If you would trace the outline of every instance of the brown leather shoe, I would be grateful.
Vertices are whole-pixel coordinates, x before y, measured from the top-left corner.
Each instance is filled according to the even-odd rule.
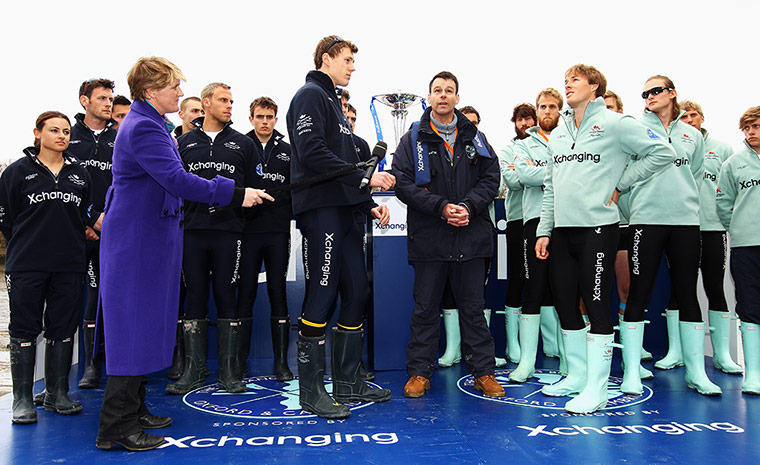
[[[493,375],[487,375],[475,379],[474,389],[481,392],[488,397],[504,397],[505,393],[504,388],[498,383]]]
[[[430,389],[430,383],[429,379],[422,376],[412,376],[406,384],[404,388],[404,396],[410,398],[418,398],[423,396],[426,391]],[[503,390],[502,393],[503,396]]]

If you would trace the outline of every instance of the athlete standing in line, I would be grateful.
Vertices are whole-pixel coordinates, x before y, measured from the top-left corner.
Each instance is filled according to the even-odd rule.
[[[673,290],[680,307],[678,331],[683,352],[683,362],[686,366],[685,378],[688,387],[704,395],[721,395],[721,389],[709,380],[704,369],[704,325],[697,295],[700,242],[699,188],[704,172],[704,140],[701,133],[679,119],[682,115],[673,82],[665,76],[657,75],[646,80],[642,94],[646,107],[640,122],[649,128],[650,137],[657,137],[668,142],[677,155],[671,164],[656,177],[632,186],[630,200],[630,229],[629,257],[631,276],[631,286],[621,331],[626,367],[621,389],[624,393],[637,394],[643,391],[638,372],[628,368],[634,367],[633,360],[639,361],[643,337],[644,309],[650,299],[663,251],[668,259]],[[669,324],[669,333],[671,336],[676,324]]]
[[[263,263],[266,273],[266,285],[270,308],[270,323],[274,362],[274,376],[279,381],[288,381],[294,378],[287,361],[290,325],[286,294],[286,282],[290,252],[290,231],[292,214],[291,195],[287,191],[274,195],[275,202],[245,212],[245,224],[241,262],[241,279],[238,291],[238,305],[243,337],[240,357],[242,374],[247,375],[247,361],[250,348],[252,313],[259,285],[258,278]],[[246,134],[252,140],[256,160],[254,186],[266,190],[271,190],[290,183],[291,145],[284,141],[284,136],[275,129],[278,106],[271,98],[262,96],[251,102],[249,120],[254,129]]]
[[[508,190],[505,202],[507,213],[506,239],[507,243],[507,267],[508,271],[507,288],[505,299],[505,314],[507,342],[506,353],[508,359],[514,363],[519,363],[520,357],[520,350],[518,336],[519,318],[522,308],[522,302],[525,279],[524,266],[523,220],[522,201],[524,187],[520,182],[515,170],[513,149],[517,142],[528,137],[526,130],[536,125],[537,121],[536,109],[532,104],[523,103],[516,106],[513,110],[511,121],[514,125],[516,135],[505,148],[500,151],[498,155],[502,179]]]
[[[616,202],[620,193],[636,182],[642,181],[668,166],[674,156],[672,149],[633,118],[608,111],[602,97],[606,90],[606,77],[594,67],[580,64],[570,67],[565,74],[565,95],[569,109],[562,112],[564,121],[552,132],[549,142],[550,157],[547,171],[540,222],[537,229],[536,253],[539,259],[548,259],[550,238],[552,245],[552,261],[550,265],[550,283],[562,326],[568,363],[568,376],[558,383],[544,387],[542,391],[545,395],[562,396],[580,393],[565,405],[565,410],[574,413],[589,413],[605,406],[612,355],[613,328],[609,310],[614,262],[619,233],[619,216]],[[590,321],[589,333],[578,309],[578,292],[585,303]],[[633,154],[640,156],[636,162],[628,163]]]
[[[336,85],[347,86],[355,68],[353,55],[359,50],[354,44],[333,34],[319,40],[314,53],[314,69],[307,74],[305,83],[292,98],[286,118],[293,154],[291,161],[291,181],[295,183],[319,175],[345,169],[347,174],[297,190],[292,193],[293,210],[304,238],[305,270],[307,287],[300,320],[298,345],[299,401],[303,410],[328,418],[344,418],[350,415],[350,409],[341,403],[358,401],[379,402],[390,400],[391,392],[386,389],[375,389],[365,384],[359,374],[363,334],[363,319],[369,300],[369,290],[363,247],[363,236],[354,219],[354,209],[365,199],[359,187],[365,172],[351,168],[359,162],[352,136],[336,92]],[[332,353],[333,401],[324,388],[325,348],[327,318],[340,292],[341,306],[337,327],[333,328]],[[369,186],[387,190],[395,186],[395,177],[383,172],[372,174]]]

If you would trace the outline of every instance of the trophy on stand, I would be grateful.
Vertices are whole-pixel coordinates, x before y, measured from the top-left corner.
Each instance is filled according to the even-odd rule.
[[[396,146],[398,146],[400,139],[407,129],[406,119],[408,114],[408,109],[418,103],[421,103],[423,111],[426,109],[426,103],[424,97],[409,93],[398,92],[378,95],[373,96],[371,100],[370,109],[373,118],[378,140],[379,141],[384,140],[380,123],[375,106],[375,101],[378,101],[392,109],[391,113],[394,123],[394,133]],[[383,171],[386,165],[387,158],[382,161],[378,167],[378,171]]]

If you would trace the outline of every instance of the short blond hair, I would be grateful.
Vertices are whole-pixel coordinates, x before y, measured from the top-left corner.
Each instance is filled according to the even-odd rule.
[[[545,88],[539,92],[536,98],[536,107],[538,107],[538,102],[542,96],[548,96],[553,98],[557,100],[559,110],[562,109],[564,101],[562,95],[556,89],[552,88]]]
[[[622,100],[620,96],[614,92],[610,90],[608,90],[604,93],[603,98],[605,99],[610,98],[614,99],[614,100],[619,111],[622,112],[623,110],[623,104]]]
[[[230,86],[224,83],[219,82],[215,82],[209,84],[205,86],[201,92],[201,99],[209,99],[213,96],[214,92],[218,87],[223,89],[230,90],[231,88]]]
[[[685,111],[694,110],[698,112],[698,114],[704,118],[704,114],[701,105],[693,101],[687,100],[685,100],[681,102],[680,103],[681,110]]]
[[[154,56],[149,57],[141,57],[130,70],[127,77],[128,85],[130,89],[130,93],[133,100],[145,100],[146,91],[149,89],[161,89],[171,85],[177,80],[186,80],[185,76],[177,66],[165,58]]]
[[[760,119],[760,106],[756,106],[748,109],[741,117],[739,123],[739,127],[742,131],[745,126],[756,120]]]
[[[600,97],[604,95],[606,91],[607,81],[604,75],[599,70],[592,66],[583,64],[577,64],[570,67],[565,73],[565,77],[566,77],[573,73],[583,75],[591,85],[597,84],[598,86],[594,97]]]

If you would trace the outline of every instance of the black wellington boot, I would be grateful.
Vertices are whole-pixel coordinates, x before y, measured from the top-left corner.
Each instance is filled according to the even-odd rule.
[[[208,319],[201,319],[199,320],[183,320],[183,326],[185,349],[185,368],[182,376],[177,382],[168,384],[165,390],[167,394],[183,395],[204,385],[206,373],[205,370],[208,339]]]
[[[167,378],[171,380],[176,380],[180,379],[184,371],[185,354],[184,337],[183,324],[180,319],[177,324],[176,343],[173,352],[172,365],[171,365],[167,374]]]
[[[248,376],[248,360],[250,352],[252,325],[252,318],[242,318],[239,320],[240,324],[240,331],[239,342],[240,346],[237,359],[239,378],[244,381]]]
[[[294,379],[293,374],[288,366],[287,355],[289,341],[290,321],[288,317],[273,317],[270,319],[274,361],[274,372],[275,378],[279,381],[289,381]]]
[[[363,330],[346,331],[333,327],[332,355],[333,397],[340,402],[383,402],[391,399],[391,391],[387,389],[378,389],[365,384],[360,374],[360,367],[362,348]]]
[[[45,357],[45,390],[44,407],[46,411],[52,411],[64,415],[70,415],[80,413],[82,410],[81,403],[71,400],[68,396],[69,389],[68,380],[72,359],[73,351],[73,342],[72,338],[68,338],[61,341],[56,341],[46,340]]]
[[[82,327],[84,343],[85,361],[85,369],[83,375],[78,384],[79,388],[84,389],[94,389],[99,387],[101,375],[101,361],[93,358],[95,328],[96,322],[93,320],[84,320]]]
[[[12,423],[17,424],[29,424],[37,422],[37,413],[34,407],[32,396],[32,389],[34,381],[34,370],[36,350],[36,342],[17,338],[10,338],[10,343],[8,347],[10,351],[11,371],[13,388],[12,419]]]
[[[218,363],[219,367],[217,383],[220,388],[230,393],[239,393],[246,392],[247,388],[242,382],[239,376],[240,370],[238,361],[240,346],[241,326],[239,320],[225,319],[220,318],[217,322],[217,341]]]
[[[298,364],[300,403],[303,410],[317,415],[323,418],[347,418],[350,414],[350,409],[346,406],[336,402],[330,397],[325,388],[324,383],[325,355],[325,336],[317,337],[305,337],[299,334],[298,345]]]

